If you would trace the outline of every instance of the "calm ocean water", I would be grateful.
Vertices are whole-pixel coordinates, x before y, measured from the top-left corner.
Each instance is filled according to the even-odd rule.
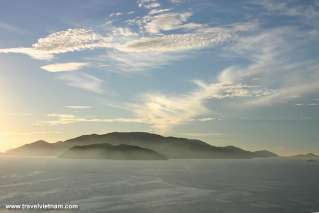
[[[154,213],[257,213],[304,213],[319,212],[319,162],[308,162],[300,160],[274,159],[236,160],[173,160],[157,162],[151,161],[119,161],[97,160],[70,160],[50,158],[28,158],[0,157],[0,211],[7,211],[3,208],[5,204],[63,203],[80,204],[79,212]]]

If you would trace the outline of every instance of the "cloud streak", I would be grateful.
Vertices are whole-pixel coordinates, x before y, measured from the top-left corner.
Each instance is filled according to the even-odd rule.
[[[52,126],[63,125],[81,123],[143,123],[143,121],[139,119],[135,118],[89,118],[81,117],[69,114],[48,114],[47,116],[52,119],[46,121],[38,122],[39,125],[47,125]]]
[[[12,48],[0,49],[0,53],[17,53],[29,55],[33,58],[43,60],[48,60],[53,59],[55,55],[69,52],[80,51],[86,49],[104,48],[109,46],[109,41],[107,37],[102,37],[96,33],[91,30],[82,28],[77,28],[73,29],[70,29],[53,33],[47,36],[48,37],[41,38],[29,48],[21,47],[23,48]]]
[[[192,17],[192,12],[174,12],[169,9],[152,8],[147,15],[127,20],[129,24],[125,27],[121,26],[115,26],[109,22],[106,33],[99,33],[95,30],[88,28],[77,28],[69,29],[53,33],[40,39],[30,47],[10,48],[0,49],[0,53],[11,53],[24,54],[39,60],[50,60],[54,59],[56,55],[100,48],[106,50],[103,60],[98,63],[102,64],[115,64],[117,69],[121,71],[140,71],[181,59],[180,55],[192,51],[205,48],[210,48],[225,43],[233,38],[235,34],[240,33],[239,27],[246,23],[239,23],[238,26],[211,26],[193,22],[189,19]],[[75,64],[65,63],[63,68],[61,63],[54,64],[41,67],[48,71],[54,72],[61,71],[71,71],[76,69]],[[157,1],[148,1],[143,0],[138,3],[143,7],[146,5],[157,3]],[[131,70],[130,67],[132,58],[138,62]],[[152,57],[144,57],[149,54]],[[109,62],[105,62],[106,57]],[[91,62],[96,64],[96,61]]]
[[[70,106],[65,106],[65,108],[70,109],[91,109],[92,107],[91,106],[79,105],[68,105]]]
[[[230,66],[222,70],[219,74],[215,83],[207,84],[200,81],[195,81],[198,89],[190,93],[177,96],[172,96],[156,93],[146,94],[141,103],[136,105],[134,111],[138,117],[148,123],[154,128],[159,130],[165,132],[176,126],[192,121],[198,117],[209,113],[211,111],[206,106],[206,101],[219,101],[223,99],[229,99],[232,106],[238,106],[242,109],[246,107],[267,106],[277,103],[284,103],[292,98],[299,97],[319,91],[318,81],[319,79],[319,68],[318,63],[314,60],[306,61],[301,58],[296,58],[292,53],[298,52],[296,48],[304,45],[310,40],[301,40],[299,35],[304,35],[304,32],[295,27],[282,27],[264,31],[253,25],[235,25],[233,29],[247,32],[242,36],[237,36],[230,45],[224,47],[222,53],[226,57],[234,58],[239,57],[247,61],[246,65],[236,66]],[[307,38],[311,39],[317,36],[317,32],[311,32]],[[239,101],[239,97],[246,97]],[[295,45],[290,45],[292,41]]]
[[[65,81],[68,86],[92,92],[99,94],[102,94],[103,92],[103,80],[100,79],[88,74],[82,73],[72,73],[68,74],[65,74],[60,76],[59,79]]]
[[[187,28],[185,29],[190,29],[194,28],[198,26],[198,27],[201,25],[191,23],[185,24],[190,17],[193,16],[191,12],[178,13],[172,12],[168,12],[164,13],[161,13],[153,15],[146,16],[144,19],[144,26],[145,30],[149,33],[158,33],[162,31],[169,31],[173,30]]]
[[[255,3],[255,4],[263,6],[266,10],[272,13],[278,14],[280,15],[300,17],[308,19],[317,19],[319,15],[318,11],[315,5],[313,5],[310,1],[309,4],[293,5],[295,6],[289,5],[289,2],[282,1],[264,0],[263,1],[259,1]]]
[[[134,111],[137,117],[147,123],[148,123],[154,128],[162,132],[166,132],[173,127],[180,125],[193,120],[199,116],[209,112],[209,110],[205,105],[206,101],[213,99],[218,100],[237,97],[260,97],[269,95],[270,91],[252,86],[240,84],[232,84],[220,81],[215,83],[207,84],[201,81],[195,81],[194,83],[198,86],[197,90],[185,95],[175,96],[168,96],[160,94],[146,94],[141,104],[134,105]],[[199,121],[208,121],[208,119],[199,119]]]
[[[237,55],[245,56],[250,62],[247,66],[234,66],[224,69],[220,74],[219,79],[226,82],[235,83],[246,83],[248,82],[272,89],[272,93],[267,96],[248,101],[247,105],[257,106],[270,105],[276,103],[284,103],[288,100],[318,91],[319,88],[317,83],[319,79],[319,63],[315,60],[304,60],[302,57],[303,52],[297,50],[298,46],[303,46],[313,37],[318,36],[318,33],[308,35],[308,40],[301,40],[300,35],[306,34],[295,27],[287,27],[285,28],[279,28],[240,38],[227,50]],[[294,57],[296,56],[291,54],[299,52],[299,57]],[[293,41],[294,45],[290,45]]]
[[[89,66],[89,63],[77,62],[72,62],[70,63],[61,63],[51,64],[43,66],[41,66],[41,69],[43,69],[49,72],[57,72],[74,71],[79,70],[85,67]]]

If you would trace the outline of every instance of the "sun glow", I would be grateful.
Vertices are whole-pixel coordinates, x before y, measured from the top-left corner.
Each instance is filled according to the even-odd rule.
[[[0,152],[3,152],[7,150],[8,149],[7,145],[9,144],[8,141],[9,141],[6,133],[4,132],[0,132]]]

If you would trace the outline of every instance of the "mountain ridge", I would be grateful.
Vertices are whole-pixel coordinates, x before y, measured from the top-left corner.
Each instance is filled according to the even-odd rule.
[[[319,161],[319,156],[313,153],[307,153],[305,154],[301,154],[290,156],[290,158],[301,159],[318,159]]]
[[[167,160],[166,157],[152,150],[143,148],[137,146],[133,146],[124,144],[116,145],[112,145],[105,143],[95,144],[80,146],[75,146],[71,148],[58,157],[62,158],[91,159],[100,159],[121,160]]]
[[[53,143],[49,143],[45,141],[38,141],[34,143],[24,145],[15,149],[10,150],[6,153],[11,154],[40,155],[45,155],[56,156],[75,146],[82,146],[96,144],[104,144],[117,145],[124,144],[148,149],[152,150],[169,158],[176,159],[207,159],[230,158],[238,159],[243,158],[268,157],[273,157],[278,156],[274,153],[267,151],[267,155],[265,155],[265,150],[255,152],[249,151],[233,146],[228,146],[220,147],[211,145],[201,140],[176,137],[171,136],[167,137],[153,133],[143,132],[110,132],[112,133],[100,134],[95,134],[83,135],[66,140]]]

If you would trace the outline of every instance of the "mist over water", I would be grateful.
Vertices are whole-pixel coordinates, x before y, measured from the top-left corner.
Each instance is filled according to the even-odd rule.
[[[76,211],[84,212],[157,213],[197,212],[218,213],[307,213],[319,211],[319,162],[308,162],[300,160],[276,159],[226,160],[179,160],[157,161],[123,161],[101,160],[75,160],[51,158],[28,158],[0,157],[0,201],[1,207],[6,204],[37,203],[65,203],[80,204],[80,209]],[[5,211],[2,207],[0,211]]]

